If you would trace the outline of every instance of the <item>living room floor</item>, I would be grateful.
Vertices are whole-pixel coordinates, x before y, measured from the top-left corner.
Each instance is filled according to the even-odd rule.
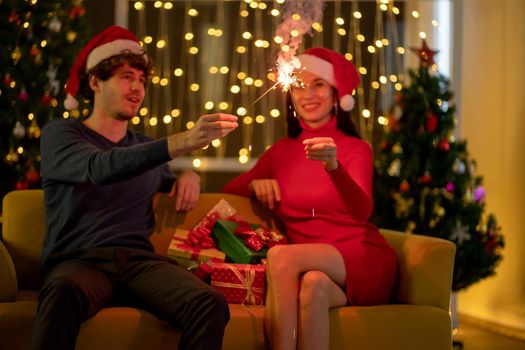
[[[525,350],[525,340],[509,337],[489,331],[460,318],[459,331],[454,339],[462,342],[462,350]],[[456,346],[453,350],[459,350],[461,347]]]

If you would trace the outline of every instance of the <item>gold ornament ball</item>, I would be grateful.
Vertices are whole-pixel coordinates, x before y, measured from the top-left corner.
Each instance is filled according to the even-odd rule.
[[[17,152],[16,152],[12,149],[10,149],[9,153],[6,155],[5,160],[6,163],[11,166],[17,163],[19,159],[19,156]]]
[[[19,47],[18,46],[12,51],[11,55],[11,59],[12,58],[15,64],[17,64],[21,57],[21,51]]]
[[[69,43],[73,43],[76,39],[77,35],[78,34],[73,31],[69,31],[66,35],[66,39]]]
[[[29,139],[30,138],[39,138],[41,135],[41,130],[39,126],[35,124],[32,124],[28,129],[27,131]]]

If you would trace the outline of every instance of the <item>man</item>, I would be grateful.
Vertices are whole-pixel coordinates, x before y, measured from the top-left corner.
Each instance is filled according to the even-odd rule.
[[[43,130],[41,141],[41,164],[48,231],[42,252],[42,274],[44,278],[32,339],[32,349],[73,349],[82,322],[94,315],[103,307],[116,304],[133,305],[147,310],[181,330],[179,349],[220,349],[225,325],[229,319],[229,309],[222,295],[164,257],[155,254],[148,238],[153,229],[152,196],[159,190],[171,191],[178,196],[177,209],[190,209],[195,201],[196,174],[187,173],[175,182],[165,163],[176,157],[207,145],[214,139],[223,137],[237,127],[236,117],[224,114],[205,115],[199,118],[193,129],[153,141],[148,137],[127,130],[128,122],[137,112],[144,98],[146,83],[151,70],[151,64],[135,36],[123,28],[112,26],[93,38],[81,51],[73,67],[67,85],[66,108],[75,107],[75,97],[79,92],[92,102],[92,112],[86,120],[60,119],[49,123]]]

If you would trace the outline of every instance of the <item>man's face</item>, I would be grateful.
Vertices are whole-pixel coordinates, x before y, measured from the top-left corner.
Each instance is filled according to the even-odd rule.
[[[100,87],[99,100],[106,112],[113,117],[119,120],[128,120],[134,117],[137,113],[143,101],[145,94],[145,87],[146,79],[143,71],[132,67],[125,63],[124,65],[116,69],[111,78],[106,81],[99,81]]]

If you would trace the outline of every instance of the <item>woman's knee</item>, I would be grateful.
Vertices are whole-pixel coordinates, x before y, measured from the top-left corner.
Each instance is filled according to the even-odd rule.
[[[329,276],[325,273],[320,271],[307,271],[301,278],[299,296],[301,307],[310,307],[314,304],[324,305],[328,305],[330,293],[330,288],[333,283]]]
[[[282,245],[278,245],[273,247],[268,251],[267,256],[267,265],[266,263],[267,272],[271,275],[285,274],[287,275],[294,271],[295,267],[294,258],[288,246]]]

